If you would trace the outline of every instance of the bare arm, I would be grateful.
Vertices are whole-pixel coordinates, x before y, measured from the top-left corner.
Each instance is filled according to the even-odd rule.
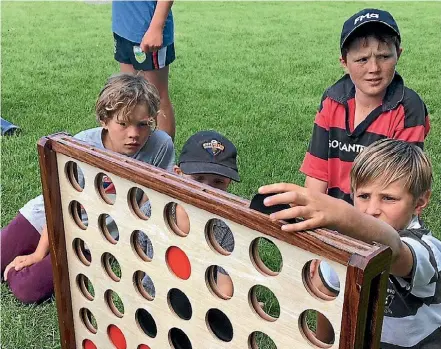
[[[291,208],[274,213],[270,217],[276,220],[284,220],[297,217],[304,217],[303,221],[297,223],[283,225],[282,229],[289,232],[294,232],[321,227],[325,227],[336,230],[345,235],[370,243],[376,242],[390,247],[392,251],[392,264],[391,271],[393,275],[404,277],[409,275],[412,269],[413,263],[412,253],[406,244],[402,242],[397,231],[381,220],[363,213],[359,211],[354,207],[342,200],[336,199],[324,194],[292,184],[280,183],[261,187],[258,193],[281,193],[265,199],[264,203],[269,206],[276,204],[291,204]]]
[[[152,27],[158,29],[162,31],[165,25],[165,22],[167,18],[174,1],[168,0],[161,0],[157,2],[157,5],[151,22],[149,28]]]
[[[159,50],[162,46],[163,42],[163,30],[169,13],[174,1],[165,0],[161,0],[157,2],[156,8],[148,29],[145,33],[140,46],[143,52],[150,52]]]
[[[308,188],[312,190],[315,190],[322,193],[326,193],[327,191],[328,183],[312,177],[308,176],[306,176],[305,183],[305,188]]]
[[[37,247],[35,252],[33,253],[35,254],[37,258],[42,259],[48,254],[49,250],[49,243],[47,225],[44,225],[42,233]]]

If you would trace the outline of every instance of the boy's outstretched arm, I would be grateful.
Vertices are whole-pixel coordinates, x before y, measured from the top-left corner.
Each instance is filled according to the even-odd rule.
[[[413,265],[413,256],[408,246],[402,242],[397,231],[389,225],[381,220],[363,213],[344,201],[313,190],[292,184],[281,183],[259,187],[260,194],[278,193],[276,195],[266,198],[263,204],[270,206],[277,204],[290,204],[291,208],[271,214],[270,218],[276,220],[283,220],[302,217],[303,221],[296,223],[283,225],[282,230],[289,232],[296,232],[309,229],[324,227],[335,230],[345,235],[370,243],[376,242],[390,247],[392,251],[392,259],[391,274],[398,276],[405,277],[410,275]]]

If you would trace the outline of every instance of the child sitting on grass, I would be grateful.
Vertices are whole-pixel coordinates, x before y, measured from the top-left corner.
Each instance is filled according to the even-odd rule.
[[[99,95],[96,104],[96,117],[101,127],[90,129],[81,132],[74,137],[98,148],[110,150],[153,165],[164,169],[171,170],[174,164],[174,148],[172,140],[165,132],[156,130],[156,120],[159,109],[159,96],[156,88],[141,76],[137,76],[129,74],[122,74],[110,77]],[[8,283],[13,294],[21,301],[25,303],[32,303],[44,301],[52,295],[54,290],[52,269],[49,251],[49,245],[43,197],[42,194],[26,204],[9,224],[1,230],[1,274]]]
[[[265,186],[258,189],[261,194],[280,193],[266,199],[265,204],[269,206],[276,204],[290,204],[291,208],[270,215],[272,219],[282,220],[303,217],[298,223],[282,225],[282,231],[293,232],[321,227],[326,227],[337,230],[341,233],[369,243],[377,242],[390,247],[392,251],[392,262],[389,279],[380,348],[385,349],[399,348],[430,349],[440,348],[441,338],[441,241],[436,238],[419,222],[419,215],[428,204],[431,193],[432,177],[432,167],[430,161],[418,146],[398,140],[384,139],[370,145],[356,157],[351,173],[351,189],[353,194],[354,206],[325,194],[295,185],[282,183]],[[321,328],[319,333],[326,333],[326,329]]]

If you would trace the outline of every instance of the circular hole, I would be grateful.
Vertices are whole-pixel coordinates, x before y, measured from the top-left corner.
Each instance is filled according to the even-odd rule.
[[[266,238],[258,238],[253,240],[250,246],[250,252],[251,260],[254,266],[261,272],[265,275],[274,276],[278,275],[282,268],[283,261],[282,260],[282,256],[279,249],[273,242]]]
[[[102,264],[105,270],[111,279],[117,282],[119,282],[121,278],[121,268],[119,263],[115,257],[111,254],[107,252],[105,252],[102,257]]]
[[[179,248],[175,246],[172,246],[167,249],[166,254],[166,261],[169,268],[176,276],[184,280],[186,280],[190,277],[191,273],[191,265],[189,260],[186,254]]]
[[[115,325],[112,324],[108,326],[107,331],[110,340],[115,347],[115,348],[120,349],[126,349],[127,345],[125,337],[122,331]]]
[[[72,161],[68,161],[65,166],[65,173],[69,181],[73,188],[79,192],[82,192],[85,186],[84,176],[83,172],[78,164]]]
[[[169,341],[173,349],[192,349],[192,346],[190,341],[187,335],[181,330],[177,328],[171,328],[169,332]]]
[[[96,334],[98,328],[96,320],[92,313],[91,313],[89,309],[85,308],[81,308],[80,311],[80,317],[86,327],[91,333]]]
[[[249,348],[252,349],[277,349],[277,347],[274,342],[269,336],[262,332],[256,331],[249,336]]]
[[[332,267],[326,261],[322,261],[315,259],[307,262],[302,269],[302,277],[304,285],[310,294],[324,300],[334,300],[338,295],[340,291],[340,283],[338,275]]]
[[[124,306],[122,301],[118,294],[112,290],[107,290],[105,293],[105,299],[107,303],[107,304],[111,310],[117,317],[122,318],[124,314]]]
[[[133,281],[141,295],[148,300],[152,301],[155,297],[155,288],[154,284],[152,280],[145,272],[139,270],[134,273],[133,277]]]
[[[128,195],[128,202],[129,206],[134,214],[140,218],[144,220],[148,220],[151,215],[151,207],[150,202],[147,196],[142,189],[135,187],[129,190]]]
[[[73,200],[69,205],[69,211],[72,218],[77,225],[77,226],[83,230],[86,230],[88,226],[88,216],[86,211],[84,207],[77,201]]]
[[[323,314],[315,310],[308,309],[301,313],[299,320],[299,327],[301,332],[308,341],[312,344],[320,348],[330,348],[333,344],[335,340],[335,333],[331,323],[329,321]]]
[[[233,328],[231,323],[227,316],[223,312],[218,309],[212,308],[207,312],[206,319],[207,324],[209,328],[216,337],[221,340],[225,342],[230,342],[233,337]]]
[[[76,280],[77,280],[77,284],[81,292],[85,298],[91,301],[93,300],[95,295],[94,288],[92,284],[88,278],[84,275],[82,274],[78,274]]]
[[[157,329],[156,324],[152,316],[151,315],[147,310],[143,309],[138,309],[135,314],[135,318],[138,324],[145,334],[152,338],[155,338],[157,334]]]
[[[192,316],[192,307],[190,302],[187,296],[179,289],[174,288],[169,290],[168,295],[168,301],[169,305],[176,314],[182,319],[186,320],[190,320]]]
[[[272,322],[277,320],[280,315],[280,306],[277,298],[273,292],[268,288],[264,286],[260,285],[256,285],[251,288],[249,295],[251,304],[253,308],[259,316],[265,320]]]
[[[116,197],[116,190],[113,182],[109,176],[103,173],[99,173],[96,177],[95,184],[98,191],[102,199],[108,204],[112,205],[115,203]]]
[[[115,221],[114,220],[110,215],[106,214],[101,214],[98,219],[98,227],[99,225],[101,231],[106,238],[110,243],[115,244],[119,241],[119,233],[118,228]]]
[[[90,251],[87,245],[83,240],[79,238],[75,238],[73,241],[73,248],[76,255],[83,264],[87,266],[90,266],[92,259],[90,252]]]
[[[234,292],[234,286],[231,278],[226,270],[221,267],[216,265],[213,265],[207,268],[205,278],[206,276],[206,283],[210,290],[217,296],[225,300],[229,299],[233,296]]]
[[[97,349],[96,345],[90,340],[88,339],[84,339],[82,343],[83,349]]]
[[[131,241],[132,245],[136,252],[140,257],[142,259],[145,261],[150,262],[153,258],[154,252],[152,243],[148,236],[142,231],[140,230],[135,230],[134,232],[133,230],[131,237]]]
[[[235,243],[234,236],[231,230],[225,222],[219,219],[210,219],[207,223],[205,227],[205,233],[206,239],[210,246],[216,251],[223,255],[230,255],[234,249]]]
[[[184,208],[180,205],[174,202],[170,202],[165,206],[164,211],[164,218],[168,226],[173,232],[179,236],[184,237],[188,235],[190,231],[190,222],[189,217]]]

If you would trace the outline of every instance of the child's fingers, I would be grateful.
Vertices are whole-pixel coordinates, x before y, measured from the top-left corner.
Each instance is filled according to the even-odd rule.
[[[4,280],[7,281],[7,276],[9,271],[13,266],[14,268],[13,262],[12,262],[5,268],[4,275]]]
[[[315,223],[315,219],[310,218],[312,219],[307,219],[303,221],[301,221],[297,223],[291,224],[287,224],[282,226],[282,230],[288,232],[298,232],[312,229],[317,228],[317,223]]]
[[[29,266],[33,264],[33,260],[28,256],[21,256],[16,258],[18,259],[15,263],[15,270],[18,271],[22,270],[25,267]]]
[[[279,193],[291,191],[296,191],[303,187],[301,187],[294,184],[288,183],[276,183],[274,184],[266,185],[259,188],[258,191],[261,194]]]
[[[294,219],[298,217],[302,217],[305,218],[309,217],[309,211],[306,207],[302,206],[296,206],[291,208],[279,211],[271,214],[270,218],[274,220],[283,220]]]
[[[288,191],[265,198],[264,203],[267,206],[271,206],[279,204],[303,205],[307,205],[307,200],[305,196],[298,191]]]

